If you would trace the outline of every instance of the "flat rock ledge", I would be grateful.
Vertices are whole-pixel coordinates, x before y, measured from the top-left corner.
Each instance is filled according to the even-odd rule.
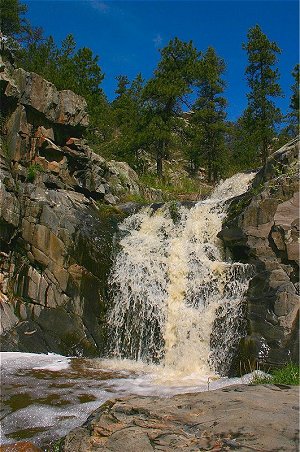
[[[190,451],[225,451],[230,450],[274,452],[298,451],[298,394],[298,387],[267,385],[255,386],[235,385],[210,392],[183,394],[168,398],[130,396],[106,402],[91,415],[83,426],[73,430],[64,439],[60,449],[66,452],[76,451],[87,452],[94,451],[117,452]]]

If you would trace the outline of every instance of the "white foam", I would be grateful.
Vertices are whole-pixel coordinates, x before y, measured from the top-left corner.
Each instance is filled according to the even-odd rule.
[[[246,190],[255,173],[235,175],[218,186],[209,200],[197,203],[191,210],[181,207],[176,213],[177,221],[173,221],[169,207],[165,205],[155,211],[146,208],[126,219],[120,227],[124,234],[120,241],[120,250],[116,257],[110,277],[111,291],[111,309],[108,321],[110,331],[111,355],[115,357],[160,362],[162,367],[158,379],[174,381],[192,373],[205,377],[220,372],[226,375],[231,358],[230,354],[240,339],[236,326],[241,313],[241,308],[250,277],[250,265],[226,261],[218,234],[222,227],[222,222],[226,214],[226,201],[231,197],[239,195]],[[222,345],[212,345],[213,327],[221,314],[226,324],[222,331],[222,336],[219,341]]]
[[[39,369],[46,369],[52,371],[58,371],[69,368],[70,363],[70,358],[60,355],[52,353],[46,354],[25,353],[19,352],[0,352],[0,358],[1,366],[9,366],[10,369],[22,368]]]
[[[0,356],[5,365],[2,370],[2,396],[6,414],[1,420],[1,440],[2,444],[11,442],[10,433],[15,439],[17,431],[36,428],[42,430],[33,434],[31,440],[37,444],[44,445],[63,436],[72,429],[82,424],[90,414],[94,410],[107,400],[117,397],[130,395],[168,397],[182,393],[189,393],[213,390],[234,384],[248,384],[253,377],[253,373],[239,378],[220,378],[213,375],[201,375],[196,372],[186,375],[179,376],[177,372],[168,372],[162,366],[127,360],[113,360],[70,358],[54,355],[41,355],[25,353],[8,353],[2,352]],[[11,413],[9,400],[13,398],[15,404],[16,390],[21,400],[24,395],[29,406],[23,406]],[[68,368],[63,367],[61,371],[57,370],[49,375],[48,368],[49,358],[54,366],[56,360],[59,365],[65,360],[69,362]]]

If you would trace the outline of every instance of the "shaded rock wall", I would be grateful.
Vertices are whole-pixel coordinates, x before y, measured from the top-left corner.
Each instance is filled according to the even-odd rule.
[[[248,333],[240,345],[240,353],[236,360],[236,369],[241,365],[247,370],[258,362],[267,366],[277,366],[293,360],[298,361],[299,274],[299,201],[298,164],[299,140],[295,139],[273,154],[269,159],[266,167],[258,173],[249,192],[234,200],[230,206],[228,219],[224,224],[220,236],[231,251],[236,259],[252,263],[256,268],[256,275],[250,283],[247,312],[248,324]]]
[[[8,55],[2,48],[0,64],[0,88],[2,111],[1,126],[0,177],[0,288],[1,334],[1,350],[40,352],[50,351],[64,354],[94,356],[103,351],[105,330],[104,320],[107,276],[111,262],[112,242],[117,223],[124,216],[121,211],[103,204],[116,204],[120,193],[140,194],[137,174],[125,163],[107,161],[93,151],[82,138],[82,133],[88,122],[85,99],[69,91],[58,91],[55,86],[38,75],[14,67]]]

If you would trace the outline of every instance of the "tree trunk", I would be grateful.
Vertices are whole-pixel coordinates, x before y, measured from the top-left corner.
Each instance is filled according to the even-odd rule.
[[[262,162],[263,166],[265,166],[267,161],[268,155],[268,140],[265,138],[263,138],[262,147]]]
[[[163,171],[163,159],[165,147],[165,142],[163,142],[161,148],[160,146],[157,150],[156,165],[157,163],[157,175],[160,179],[162,177]]]

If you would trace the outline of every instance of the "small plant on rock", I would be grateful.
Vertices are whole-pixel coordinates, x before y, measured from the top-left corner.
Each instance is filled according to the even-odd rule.
[[[295,385],[299,385],[299,366],[295,364],[290,363],[283,367],[272,371],[268,374],[261,375],[259,374],[252,379],[252,384],[270,384]]]
[[[43,169],[41,165],[37,163],[33,163],[28,167],[27,174],[27,178],[26,178],[28,182],[34,182],[34,179],[35,181],[37,175],[39,172],[43,172]]]
[[[176,201],[172,201],[169,206],[169,212],[172,219],[174,223],[178,223],[179,222],[181,217],[179,209],[178,204]]]

